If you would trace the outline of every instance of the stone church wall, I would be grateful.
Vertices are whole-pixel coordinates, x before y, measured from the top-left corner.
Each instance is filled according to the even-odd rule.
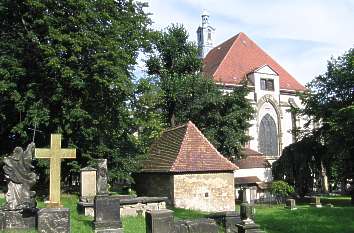
[[[180,208],[192,209],[210,212],[225,211],[234,211],[235,207],[234,177],[233,172],[213,173],[175,174],[173,179],[174,181],[174,206]]]

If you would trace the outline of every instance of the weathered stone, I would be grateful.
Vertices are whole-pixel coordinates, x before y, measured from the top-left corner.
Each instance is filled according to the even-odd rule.
[[[189,233],[189,230],[188,225],[187,225],[185,220],[179,220],[175,222],[174,225],[174,233]]]
[[[202,219],[186,220],[186,225],[188,226],[189,232],[190,233],[218,233],[218,227],[215,221],[211,219],[201,218]]]
[[[291,210],[294,210],[298,208],[296,208],[295,199],[288,199],[286,200],[286,204],[285,208],[287,208]]]
[[[37,178],[36,174],[31,170],[33,169],[32,162],[33,153],[36,145],[32,143],[27,146],[26,152],[20,147],[15,148],[12,155],[4,158],[4,164],[5,164],[3,168],[6,180],[8,181],[8,190],[5,197],[6,202],[3,208],[5,210],[21,210],[27,208],[36,208],[35,193],[31,189],[36,182]],[[13,216],[13,213],[10,213],[6,216]]]
[[[238,233],[263,233],[263,231],[261,231],[259,225],[258,225],[254,223],[241,223],[236,225],[238,229]]]
[[[96,169],[91,167],[86,167],[82,169],[81,168],[80,173],[81,195],[80,200],[80,201],[85,202],[89,202],[93,203],[93,200],[97,192],[96,193],[97,188],[96,181]]]
[[[249,220],[253,218],[252,215],[253,215],[253,211],[252,207],[253,208],[250,204],[246,203],[242,203],[241,205],[240,203],[240,214],[241,220]]]
[[[241,203],[248,203],[247,196],[247,191],[244,187],[244,189],[242,189],[239,191],[240,199]]]
[[[174,229],[174,224],[173,211],[169,210],[165,209],[167,210],[158,210],[146,211],[145,217],[146,225],[146,233],[173,233]]]
[[[95,233],[104,233],[108,232],[113,233],[122,233],[123,231],[122,224],[120,218],[120,201],[119,197],[104,195],[97,195],[94,200],[95,212],[95,218],[93,223],[94,225]]]
[[[4,210],[0,211],[0,230],[11,229],[29,229],[33,228],[33,230],[36,226],[36,214],[37,210],[33,208],[34,209],[14,210]]]
[[[43,233],[69,233],[70,231],[70,209],[66,208],[43,208],[45,209],[40,209],[38,212],[38,232]]]
[[[241,219],[239,214],[235,211],[227,211],[225,212],[220,212],[209,215],[208,217],[215,220],[218,225],[222,226],[226,233],[232,233],[237,232],[237,229],[236,224],[237,224],[241,223]]]
[[[322,206],[322,205],[320,201],[320,197],[319,196],[316,196],[312,197],[312,203],[311,201],[310,206],[318,208],[321,208]]]
[[[98,162],[97,166],[97,194],[100,195],[107,195],[108,193],[108,182],[107,184],[108,177],[107,179],[108,174],[107,163],[107,159],[98,159],[97,162]]]

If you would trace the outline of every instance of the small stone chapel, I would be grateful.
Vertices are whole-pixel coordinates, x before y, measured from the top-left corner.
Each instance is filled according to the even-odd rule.
[[[234,171],[238,167],[221,155],[216,149],[190,120],[187,124],[164,131],[151,147],[148,159],[144,162],[142,170],[135,175],[136,189],[138,196],[165,196],[169,198],[169,205],[180,208],[191,209],[210,212],[225,211],[235,211]]]

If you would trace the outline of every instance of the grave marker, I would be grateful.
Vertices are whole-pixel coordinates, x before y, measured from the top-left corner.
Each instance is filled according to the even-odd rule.
[[[50,159],[50,183],[49,196],[48,207],[61,207],[60,202],[60,198],[61,190],[60,192],[61,163],[61,159],[72,159],[76,158],[76,149],[61,149],[61,134],[51,134],[51,144],[50,148],[45,148],[35,149],[35,157],[41,159]]]

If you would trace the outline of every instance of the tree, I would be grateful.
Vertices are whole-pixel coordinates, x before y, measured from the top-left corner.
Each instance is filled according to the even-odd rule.
[[[148,27],[150,20],[143,11],[144,5],[129,0],[107,1],[80,0],[76,1],[15,1],[5,0],[0,2],[0,78],[0,142],[1,154],[10,152],[15,145],[22,145],[31,140],[32,133],[28,128],[38,128],[44,133],[38,134],[35,141],[37,146],[48,146],[50,133],[63,133],[63,146],[69,145],[77,147],[79,151],[76,161],[64,166],[65,174],[70,174],[96,158],[108,158],[110,178],[129,176],[130,171],[135,169],[134,155],[139,154],[131,127],[133,123],[127,103],[133,93],[133,85],[131,72],[139,50],[147,40]]]
[[[282,202],[283,202],[284,198],[285,198],[291,194],[295,193],[294,192],[294,188],[288,184],[288,183],[281,180],[276,180],[272,182],[271,189],[271,193],[276,196],[277,202],[278,204]]]
[[[289,150],[293,149],[293,155],[280,158],[280,161],[287,161],[282,164],[291,164],[291,158],[302,154],[304,158],[302,162],[293,165],[295,169],[299,169],[305,162],[314,159],[317,166],[317,174],[322,173],[327,169],[330,175],[330,179],[335,180],[341,179],[343,184],[354,181],[354,138],[353,134],[354,124],[354,47],[341,56],[336,59],[332,58],[328,63],[327,69],[326,73],[317,77],[306,86],[310,89],[301,96],[306,108],[301,113],[311,117],[308,125],[316,125],[309,136],[314,143],[317,144],[317,149],[312,148],[308,150],[300,146],[307,143],[309,138],[305,138],[297,145],[290,145]],[[354,205],[354,190],[352,187],[352,202]],[[286,169],[283,175],[291,171]],[[283,154],[289,154],[286,150]],[[316,174],[312,169],[311,173]],[[320,153],[316,157],[315,153]],[[303,172],[303,170],[298,171]]]
[[[202,62],[198,55],[198,49],[194,43],[188,41],[188,35],[183,26],[177,25],[172,25],[165,30],[160,32],[156,32],[153,37],[153,44],[151,52],[146,63],[148,68],[148,74],[155,78],[158,92],[159,90],[159,105],[156,106],[164,116],[164,123],[172,127],[179,124],[184,124],[190,119],[199,127],[206,136],[217,148],[220,152],[226,156],[238,156],[242,147],[249,139],[246,132],[250,126],[248,122],[252,117],[253,109],[246,97],[248,90],[246,86],[239,87],[228,93],[223,93],[222,86],[217,86],[210,77],[205,77],[201,71],[202,67]]]

